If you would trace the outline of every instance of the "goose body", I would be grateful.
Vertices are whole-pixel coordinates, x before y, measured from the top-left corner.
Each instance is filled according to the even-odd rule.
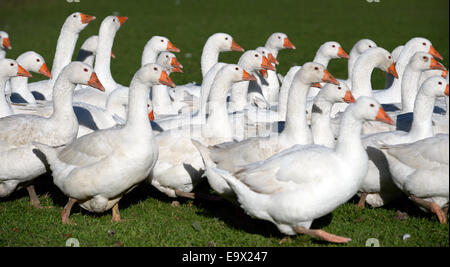
[[[377,118],[392,123],[379,104],[373,98],[364,97],[358,99],[355,105],[349,106],[344,115],[340,137],[335,150],[317,145],[302,146],[298,145],[279,153],[264,161],[256,162],[242,167],[239,171],[232,173],[217,167],[199,147],[206,165],[206,174],[220,176],[229,184],[235,194],[240,205],[250,216],[274,223],[283,234],[292,235],[301,232],[310,234],[319,238],[333,242],[347,242],[351,239],[339,237],[317,230],[308,230],[314,220],[330,212],[350,199],[356,191],[363,180],[368,168],[368,157],[362,145],[360,136],[362,125],[362,121]]]
[[[100,130],[82,137],[59,151],[47,145],[37,143],[33,144],[45,154],[53,174],[54,182],[64,193],[70,197],[69,203],[78,202],[83,208],[93,212],[103,212],[115,206],[113,213],[113,221],[120,221],[117,204],[123,195],[131,190],[149,174],[153,167],[158,156],[158,151],[147,115],[147,98],[151,85],[162,82],[172,85],[171,81],[159,65],[149,64],[141,68],[135,75],[130,85],[129,109],[128,119],[125,126],[115,128]],[[62,218],[63,223],[68,222],[70,210],[66,205]]]

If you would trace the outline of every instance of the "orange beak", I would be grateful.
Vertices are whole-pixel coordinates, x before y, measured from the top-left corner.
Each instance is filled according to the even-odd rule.
[[[245,81],[256,81],[256,78],[252,75],[247,72],[248,71],[243,70],[243,75],[242,80]]]
[[[431,45],[429,50],[428,53],[432,55],[434,57],[440,60],[443,60],[442,56],[438,53],[436,49]]]
[[[264,57],[263,55],[262,60],[261,68],[269,70],[276,71],[275,67],[273,66],[265,56]]]
[[[388,73],[392,75],[393,76],[398,79],[399,77],[395,67],[395,65],[393,62],[390,67],[388,69]]]
[[[112,51],[111,52],[111,58],[115,59],[116,57]]]
[[[183,70],[181,68],[177,67],[173,67],[171,70],[172,72],[176,72],[183,73]]]
[[[445,95],[448,96],[449,96],[449,84],[447,84],[445,91]]]
[[[176,47],[169,41],[168,41],[166,50],[172,52],[180,52],[180,50]]]
[[[268,78],[268,71],[265,69],[260,69],[259,71],[261,75],[263,75],[264,78]]]
[[[177,87],[176,86],[173,82],[169,77],[166,71],[162,71],[159,81],[161,84],[169,86],[173,88]]]
[[[431,60],[430,67],[430,69],[434,69],[443,70],[443,71],[447,69],[433,57]]]
[[[345,95],[343,99],[344,102],[349,103],[355,103],[355,100],[350,90],[347,90]]]
[[[392,125],[396,125],[395,124],[389,116],[384,110],[381,106],[379,109],[379,111],[376,117],[376,120],[379,121]]]
[[[441,76],[444,78],[446,78],[448,74],[448,70],[445,70],[443,71]]]
[[[5,47],[10,50],[12,49],[9,38],[3,38],[2,46],[3,45]]]
[[[171,61],[171,66],[181,68],[183,68],[182,64],[178,61],[176,57],[173,57]]]
[[[268,59],[270,63],[274,64],[279,65],[279,63],[274,56],[270,53],[268,55]]]
[[[22,67],[23,66],[18,65],[18,69],[17,76],[28,77],[32,77],[32,75],[26,70]]]
[[[104,92],[105,90],[105,89],[99,80],[95,72],[92,72],[92,73],[88,82],[88,85],[97,89]]]
[[[38,72],[51,79],[51,77],[52,77],[50,72],[45,63],[43,63]]]
[[[124,25],[122,24],[125,23],[128,19],[128,17],[122,16],[117,16],[118,19],[120,23],[120,26]]]
[[[91,22],[97,18],[94,16],[88,15],[81,13],[81,21],[83,24],[87,24]]]
[[[349,55],[344,51],[342,47],[339,47],[339,49],[337,55],[338,57],[343,58],[349,59]]]
[[[150,121],[154,121],[155,119],[154,115],[154,111],[152,110],[151,110],[148,115],[148,117]]]
[[[316,83],[311,84],[311,87],[322,88],[321,84],[318,82]]]
[[[339,82],[335,79],[332,74],[327,71],[329,70],[324,70],[324,74],[322,80],[324,82],[333,84],[338,85],[339,85]]]
[[[232,44],[230,49],[231,51],[244,52],[244,49],[238,44],[233,40],[232,39]]]
[[[292,49],[294,49],[295,51],[296,48],[290,41],[287,37],[284,39],[283,47],[285,48]]]

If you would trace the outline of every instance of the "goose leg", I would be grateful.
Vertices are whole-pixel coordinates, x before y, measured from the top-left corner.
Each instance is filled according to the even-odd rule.
[[[119,209],[118,203],[117,203],[113,206],[112,211],[112,221],[115,222],[119,222],[121,221]]]
[[[346,243],[352,240],[350,239],[352,238],[348,238],[335,235],[326,232],[322,230],[318,230],[306,229],[305,227],[299,226],[295,226],[294,228],[293,226],[294,231],[300,234],[305,234],[316,238],[322,240],[334,243]]]
[[[175,190],[175,194],[180,197],[190,198],[191,199],[195,199],[195,193],[189,192],[184,192],[179,190]]]
[[[30,201],[31,205],[37,208],[41,209],[42,207],[35,191],[34,186],[35,185],[30,185],[25,188],[27,189],[30,199]]]
[[[362,194],[361,192],[361,196],[359,201],[357,205],[355,205],[359,208],[364,208],[365,206],[365,201],[367,197],[368,193],[363,192]]]
[[[411,195],[410,198],[412,201],[421,206],[426,208],[435,214],[436,214],[441,224],[442,223],[446,223],[447,221],[445,212],[442,210],[438,204],[434,202],[430,202],[417,197],[413,195]]]
[[[69,198],[69,200],[63,209],[61,213],[62,221],[63,225],[64,224],[70,223],[70,219],[69,218],[72,206],[77,202],[77,199],[71,198]]]

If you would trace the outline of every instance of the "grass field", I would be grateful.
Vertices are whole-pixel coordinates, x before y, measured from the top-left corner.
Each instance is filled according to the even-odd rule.
[[[130,17],[116,35],[113,50],[117,58],[112,61],[112,73],[117,82],[127,85],[140,65],[141,55],[145,43],[154,35],[167,36],[181,51],[178,57],[185,68],[183,74],[171,75],[177,85],[193,81],[201,83],[200,60],[203,44],[210,35],[216,32],[228,32],[246,50],[262,46],[271,32],[286,32],[298,50],[280,52],[278,71],[284,75],[291,66],[312,60],[317,49],[326,41],[338,41],[348,53],[357,40],[368,37],[389,51],[416,36],[427,37],[444,58],[443,64],[448,67],[449,47],[449,0],[422,1],[418,0],[382,0],[378,3],[370,3],[365,0],[326,1],[250,0],[182,0],[120,1],[106,0],[71,2],[64,0],[1,0],[0,5],[0,29],[9,33],[13,50],[7,52],[7,57],[15,58],[25,51],[34,50],[45,58],[50,68],[61,25],[70,13],[80,11],[98,17],[80,34],[76,51],[87,37],[97,33],[102,19],[107,15],[116,14]],[[39,211],[31,207],[25,190],[21,190],[0,201],[0,246],[63,246],[69,237],[77,238],[82,246],[318,246],[335,246],[303,236],[292,237],[280,245],[282,236],[273,224],[236,215],[235,207],[224,201],[180,200],[181,206],[172,208],[170,199],[144,183],[123,198],[120,205],[123,223],[111,223],[110,213],[97,215],[89,213],[75,205],[70,218],[78,225],[61,225],[60,212],[67,199],[52,183],[50,175],[37,179],[36,188],[43,206],[53,206]],[[441,225],[435,217],[422,212],[404,198],[382,209],[357,209],[353,200],[313,223],[313,228],[321,228],[335,234],[351,237],[352,241],[345,246],[364,246],[367,238],[377,238],[382,246],[449,246],[449,224]],[[347,60],[332,60],[328,69],[338,78],[347,78]],[[374,88],[383,88],[385,74],[376,69],[372,79]],[[221,54],[220,61],[236,63],[241,53],[229,52]],[[198,190],[209,192],[206,180]],[[410,234],[410,239],[402,240],[403,234]],[[36,74],[32,81],[44,78]],[[399,212],[407,212],[407,216],[399,216]]]

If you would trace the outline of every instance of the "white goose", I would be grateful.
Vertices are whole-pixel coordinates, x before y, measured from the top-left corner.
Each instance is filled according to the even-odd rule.
[[[241,206],[250,216],[274,223],[281,233],[289,235],[307,234],[317,238],[331,242],[344,243],[350,241],[351,239],[330,234],[320,230],[309,229],[314,220],[329,213],[350,199],[356,192],[364,178],[368,167],[368,158],[361,141],[361,132],[363,120],[381,120],[389,123],[393,123],[375,99],[367,97],[362,97],[353,105],[349,105],[343,117],[340,137],[335,150],[318,145],[302,146],[295,146],[271,157],[264,161],[257,162],[244,166],[239,171],[232,173],[218,168],[200,148],[205,163],[207,175],[215,175],[223,178],[229,184],[236,195]]]
[[[384,90],[374,90],[373,95],[381,104],[400,103],[401,101],[401,85],[403,73],[411,57],[417,52],[427,52],[437,58],[442,60],[442,58],[438,52],[434,48],[430,41],[424,38],[420,38],[416,37],[407,42],[401,52],[397,62],[395,63],[395,67],[398,75],[398,79],[393,82],[392,86]]]
[[[62,223],[68,223],[72,205],[77,202],[85,209],[94,212],[103,212],[113,208],[112,220],[116,222],[120,221],[120,216],[118,203],[122,196],[130,191],[139,183],[144,180],[151,171],[158,157],[158,147],[153,137],[152,130],[147,115],[147,101],[151,85],[162,83],[175,86],[166,73],[158,64],[147,64],[136,73],[131,82],[130,87],[128,118],[126,125],[123,127],[101,130],[78,139],[60,151],[50,146],[34,142],[35,146],[44,153],[50,165],[55,184],[70,198],[62,213]]]
[[[154,113],[157,119],[160,115],[177,115],[182,108],[187,107],[187,104],[183,102],[174,101],[170,98],[168,86],[164,85],[154,85],[151,90],[151,96]],[[183,72],[182,69],[183,67],[176,57],[173,53],[164,51],[160,53],[156,61],[156,63],[163,67],[170,76],[170,72]]]
[[[33,93],[36,99],[45,100],[52,100],[52,91],[57,78],[64,67],[72,61],[72,57],[79,34],[91,21],[95,20],[95,16],[87,15],[79,12],[75,12],[68,16],[61,29],[56,48],[55,55],[53,60],[51,73],[52,77],[51,79],[32,83],[28,86]]]
[[[94,62],[96,54],[96,52],[98,44],[98,35],[93,35],[86,39],[81,46],[77,56],[77,60],[75,61],[79,61],[91,66],[94,67]]]
[[[121,16],[108,16],[102,21],[99,32],[98,43],[95,60],[95,70],[98,75],[99,79],[105,87],[105,93],[101,93],[94,89],[88,87],[77,90],[74,95],[74,101],[86,103],[100,107],[105,108],[108,96],[116,89],[123,86],[115,82],[112,76],[110,67],[111,59],[111,53],[114,40],[116,33],[128,18]]]
[[[141,61],[141,66],[143,66],[150,63],[155,63],[159,54],[164,51],[173,52],[180,52],[180,50],[172,44],[168,38],[160,36],[153,36],[146,44],[143,51]]]
[[[201,176],[204,166],[200,155],[191,142],[191,136],[205,145],[214,145],[226,141],[231,141],[233,137],[233,130],[231,125],[226,107],[226,101],[227,95],[233,84],[240,81],[246,81],[256,79],[236,64],[229,64],[220,69],[214,80],[209,97],[209,115],[205,124],[194,126],[187,129],[165,131],[155,137],[159,147],[159,157],[154,169],[149,177],[149,182],[160,191],[171,197],[183,196],[190,197],[195,196],[191,192],[196,185],[201,181]]]
[[[5,196],[9,195],[16,189],[18,185],[32,180],[40,175],[45,173],[46,169],[44,164],[40,159],[38,155],[33,152],[34,147],[30,144],[34,141],[45,143],[52,146],[59,146],[68,144],[72,142],[76,139],[78,128],[78,123],[72,107],[72,95],[77,83],[87,84],[98,88],[104,90],[95,73],[91,67],[81,62],[72,62],[64,68],[58,77],[54,87],[53,97],[54,113],[48,118],[37,116],[21,114],[12,115],[0,119],[0,152],[2,160],[0,162],[0,195]],[[32,185],[28,186],[31,202],[35,206],[40,206]]]
[[[6,84],[8,80],[13,77],[19,76],[26,77],[31,77],[31,74],[27,71],[14,60],[5,58],[0,60],[0,118],[12,115],[13,111],[6,98],[5,91]]]
[[[350,58],[347,54],[343,49],[340,44],[336,42],[331,41],[323,43],[317,51],[313,61],[322,64],[326,68],[328,64],[331,59],[340,58]],[[296,73],[300,70],[302,66],[294,66],[289,69],[283,81],[283,83],[280,89],[279,99],[278,104],[278,110],[280,114],[280,120],[282,121],[285,119],[289,92],[291,85]],[[319,90],[316,86],[310,89],[310,91],[307,97],[312,98],[318,94]]]
[[[362,207],[365,200],[370,206],[379,207],[398,197],[399,191],[392,181],[387,162],[381,144],[392,145],[415,142],[419,140],[434,136],[431,120],[435,101],[437,97],[442,97],[448,94],[448,82],[442,77],[435,76],[430,78],[424,82],[417,95],[414,107],[413,120],[410,132],[400,131],[385,132],[368,135],[363,138],[363,143],[366,148],[370,158],[369,165],[369,170],[365,179],[359,190],[362,196],[358,205]]]
[[[449,196],[449,134],[440,134],[435,136],[417,141],[413,143],[388,146],[384,147],[393,181],[405,194],[421,208],[426,211],[430,211],[436,214],[441,223],[446,223],[447,219],[446,214],[448,210]],[[444,211],[440,208],[445,206]]]
[[[280,50],[285,49],[296,49],[296,48],[289,39],[285,33],[277,32],[270,35],[266,42],[264,47],[269,50],[269,52],[273,55],[274,59],[276,59]],[[271,104],[279,100],[279,93],[280,87],[277,75],[275,71],[268,71],[268,76],[266,80],[268,84],[267,85],[263,84],[261,90],[262,88],[263,95],[267,101]]]
[[[19,64],[28,71],[39,73],[51,79],[52,78],[51,74],[46,65],[44,58],[40,55],[33,51],[27,51],[29,52],[22,53],[16,60],[18,64]],[[28,87],[28,77],[14,77],[10,79],[11,94],[10,98],[12,102],[19,103],[25,103],[36,104],[36,101],[34,97]]]
[[[357,59],[362,54],[366,51],[371,48],[377,47],[376,43],[373,41],[369,39],[362,39],[355,43],[355,44],[350,51],[349,55],[348,64],[348,76],[347,80],[344,81],[348,86],[351,91],[352,85],[352,79],[353,69]]]
[[[244,49],[236,42],[232,36],[226,33],[215,33],[208,38],[203,48],[201,58],[201,68],[203,80],[204,80],[206,75],[218,62],[220,52],[226,52],[231,51],[244,52]],[[176,101],[183,101],[185,97],[186,93],[190,95],[195,97],[200,98],[203,94],[201,90],[201,86],[200,86],[193,83],[189,84],[178,86],[171,92],[171,97]],[[215,68],[217,69],[213,72],[217,72],[219,68]]]
[[[0,31],[0,59],[2,59],[6,57],[6,49],[11,50],[12,48],[9,37],[8,33],[4,31]]]

